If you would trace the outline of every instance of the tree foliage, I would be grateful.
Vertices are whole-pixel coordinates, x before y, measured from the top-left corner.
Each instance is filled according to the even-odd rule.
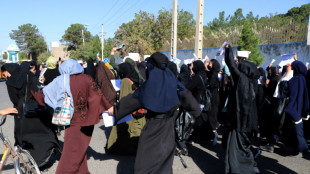
[[[127,23],[121,25],[119,29],[116,31],[115,38],[115,44],[124,44],[127,46],[122,50],[124,55],[130,52],[136,52],[142,54],[150,54],[160,49],[165,41],[170,41],[171,37],[172,19],[172,12],[164,9],[159,10],[157,19],[154,14],[141,11],[135,15],[135,19]],[[195,30],[195,20],[193,19],[193,15],[189,12],[182,10],[178,12],[178,31],[177,36],[181,39],[194,36]]]
[[[27,59],[27,53],[25,52],[20,52],[18,53],[19,59],[19,60],[23,60]]]
[[[3,60],[7,60],[8,56],[6,52],[3,54]]]
[[[49,52],[44,52],[40,54],[37,59],[37,62],[41,64],[45,64],[47,60],[47,58],[51,56],[51,53]]]
[[[259,46],[258,48],[259,42],[259,38],[256,36],[255,35],[252,29],[252,27],[249,21],[246,20],[243,26],[243,27],[240,38],[238,42],[239,48],[238,46],[238,50],[243,51],[251,51],[251,53],[249,57],[249,61],[251,61],[255,63],[257,65],[261,65],[259,64],[263,63],[265,57],[261,56],[261,52],[259,50]]]
[[[83,30],[84,36],[84,40],[85,42],[89,42],[91,39],[91,35],[89,31],[87,31],[87,29],[84,25],[80,24],[71,24],[71,26],[66,30],[64,35],[62,37],[61,42],[66,42],[64,43],[68,44],[68,50],[76,50],[80,44],[81,46],[83,42],[83,37],[82,32]]]
[[[110,55],[110,53],[113,47],[115,47],[115,42],[113,38],[109,38],[105,40],[104,43],[104,51],[103,55],[104,54],[103,58],[111,56]],[[100,54],[101,56],[101,51]]]
[[[81,42],[80,46],[79,44],[75,50],[74,49],[70,50],[70,57],[77,60],[83,60],[85,61],[89,59],[90,58],[94,60],[96,60],[97,54],[99,53],[100,55],[101,51],[101,45],[100,40],[98,35],[95,36],[90,38],[89,41],[85,42],[85,44],[84,46]]]
[[[35,60],[39,54],[45,51],[46,51],[47,47],[46,42],[45,42],[36,25],[29,24],[25,24],[20,26],[19,26],[17,30],[12,30],[12,33],[9,34],[11,39],[14,40],[20,49],[20,50],[25,52],[28,53],[28,59],[29,57]]]

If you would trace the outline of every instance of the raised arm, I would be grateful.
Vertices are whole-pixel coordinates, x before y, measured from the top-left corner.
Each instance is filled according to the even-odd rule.
[[[110,60],[110,64],[113,68],[114,70],[119,71],[119,67],[115,62],[115,55],[114,57],[116,50],[117,52],[117,48],[114,48],[112,49],[110,54],[111,54]]]
[[[225,61],[233,77],[235,78],[239,76],[240,76],[240,71],[238,69],[237,65],[234,61],[232,50],[229,44],[227,48],[226,46],[225,55]]]
[[[142,108],[142,106],[138,100],[132,95],[134,94],[129,94],[121,99],[117,106],[116,105],[114,116],[115,114],[116,121],[120,120],[120,119],[134,111],[138,110],[138,109]]]

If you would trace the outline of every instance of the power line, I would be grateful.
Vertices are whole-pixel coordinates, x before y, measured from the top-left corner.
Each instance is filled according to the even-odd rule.
[[[98,22],[91,28],[93,29],[99,25],[97,24],[100,24],[100,20],[101,22],[104,18],[109,16],[110,13],[109,12],[113,10],[118,4],[121,0],[115,0],[117,1],[113,1],[115,2],[111,7],[110,9],[106,11],[108,14],[108,15],[104,15],[98,20],[99,22]]]
[[[118,18],[125,13],[119,13],[119,15],[115,15],[117,14],[117,10],[114,16],[113,14],[113,17],[109,18],[107,21],[106,20],[104,24],[107,25],[110,23],[112,22],[110,21],[113,21]],[[128,14],[129,9],[133,7],[133,5],[136,5],[138,0],[136,1],[136,3],[132,3],[132,6],[128,6],[130,7],[125,9],[127,10],[120,10],[122,11],[126,11]],[[127,5],[128,3],[125,4]],[[128,2],[130,1],[126,1]]]
[[[146,7],[150,6],[150,1],[148,1],[148,4],[144,4],[140,3],[144,6],[142,7]],[[133,11],[125,10],[128,12],[126,13],[121,14],[121,16],[125,16],[129,13]],[[172,8],[173,3],[171,3],[168,7],[168,9]],[[134,8],[134,11],[138,9],[139,7],[140,9],[140,6],[136,6],[136,8]],[[109,22],[111,23],[106,23],[110,25],[111,24],[113,24],[111,22],[115,21],[113,20],[111,21]],[[110,28],[106,31],[110,31],[113,29],[111,28]],[[129,8],[127,9],[130,9],[134,4]]]

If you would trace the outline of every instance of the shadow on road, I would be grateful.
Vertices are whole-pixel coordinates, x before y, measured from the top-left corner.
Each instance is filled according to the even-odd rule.
[[[270,174],[279,173],[292,174],[297,174],[297,173],[286,167],[278,163],[278,161],[274,159],[263,156],[259,156],[257,160],[258,167],[260,171],[261,174]]]
[[[224,173],[224,160],[221,158],[224,157],[220,154],[219,154],[216,155],[220,158],[216,158],[208,153],[194,146],[190,145],[188,145],[189,151],[189,155],[200,169],[203,173],[214,174],[219,174]],[[202,144],[204,144],[203,142]]]

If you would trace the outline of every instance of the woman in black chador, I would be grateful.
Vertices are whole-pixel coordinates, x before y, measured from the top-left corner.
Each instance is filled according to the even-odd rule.
[[[217,117],[218,118],[219,98],[219,83],[218,74],[220,70],[220,66],[219,62],[215,59],[212,59],[209,64],[208,67],[209,70],[207,74],[208,79],[207,83],[207,87],[210,91],[212,95],[211,100],[211,109],[208,113],[208,120],[212,128],[213,134],[214,132],[213,146],[215,146],[217,142],[217,136],[218,138],[217,130],[219,126]]]
[[[30,90],[37,91],[37,87],[38,83],[37,77],[31,72],[28,70],[31,68],[29,62],[23,62],[20,67],[18,64],[10,63],[5,64],[1,67],[1,71],[6,73],[8,75],[6,84],[7,86],[9,96],[14,106],[18,110],[18,114],[14,118],[14,131],[15,145],[19,145],[24,149],[28,150],[40,168],[48,162],[51,155],[56,148],[59,152],[59,143],[57,137],[52,128],[51,121],[51,117],[48,117],[48,113],[40,115],[37,117],[29,118],[24,116],[23,111],[23,104],[25,101],[25,96],[27,99],[31,98]]]
[[[147,120],[140,136],[136,157],[134,169],[134,174],[172,174],[172,167],[175,151],[175,120],[178,114],[177,108],[181,105],[191,113],[194,117],[198,117],[200,114],[200,109],[198,104],[189,91],[177,80],[175,75],[168,67],[171,63],[166,56],[158,52],[151,55],[147,62],[146,80],[134,93],[122,98],[116,110],[115,116],[117,120],[142,107],[147,109],[146,119]]]
[[[225,61],[228,66],[235,84],[233,88],[230,96],[228,105],[230,112],[230,117],[232,125],[229,131],[228,136],[226,147],[225,170],[226,173],[237,173],[241,174],[250,173],[259,173],[253,154],[251,150],[251,143],[248,135],[253,131],[257,131],[257,113],[256,104],[257,82],[259,77],[259,73],[255,64],[244,60],[239,63],[238,66],[235,64],[232,51],[229,45],[227,44],[225,54]]]

